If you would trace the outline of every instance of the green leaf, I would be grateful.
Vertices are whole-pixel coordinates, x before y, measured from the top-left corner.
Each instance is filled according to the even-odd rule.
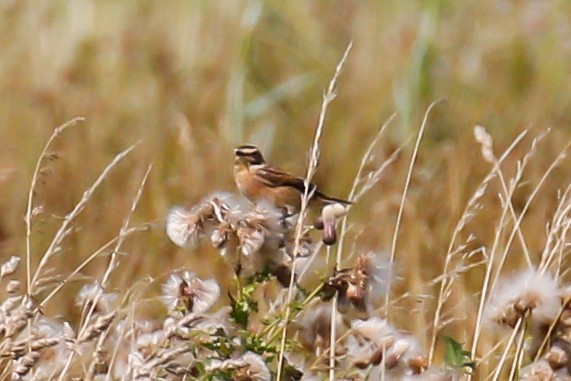
[[[227,337],[225,333],[219,335],[215,333],[210,336],[210,341],[205,342],[201,344],[204,348],[217,352],[220,357],[224,358],[228,358],[233,354],[236,349],[231,337]]]
[[[261,273],[247,280],[249,281],[239,289],[236,297],[235,297],[229,293],[230,300],[232,309],[230,315],[242,328],[246,328],[248,324],[249,316],[252,312],[258,312],[258,303],[254,300],[253,295],[260,284],[269,279],[269,275],[265,273]]]
[[[463,349],[462,344],[458,342],[451,337],[447,336],[444,337],[445,343],[445,362],[451,366],[459,369],[463,369],[467,367],[473,370],[475,366],[475,362],[471,361],[471,352]]]
[[[212,375],[212,379],[214,379],[226,381],[231,381],[234,379],[232,373],[234,372],[231,370],[216,370]]]
[[[254,333],[246,331],[242,332],[243,338],[243,346],[245,351],[251,351],[260,355],[264,356],[268,361],[272,361],[275,354],[279,353],[279,348],[272,344],[267,343],[264,339]]]

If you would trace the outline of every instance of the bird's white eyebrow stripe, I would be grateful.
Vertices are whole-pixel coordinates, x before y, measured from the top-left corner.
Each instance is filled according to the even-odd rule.
[[[236,154],[243,155],[250,155],[258,152],[260,151],[256,148],[251,147],[248,147],[244,148],[240,148],[236,149]]]

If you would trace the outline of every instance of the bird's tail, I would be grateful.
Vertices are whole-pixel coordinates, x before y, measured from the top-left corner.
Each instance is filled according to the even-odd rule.
[[[323,202],[327,204],[332,204],[337,203],[345,205],[351,205],[354,203],[350,201],[337,198],[326,195],[318,190],[316,188],[314,195],[314,197]]]

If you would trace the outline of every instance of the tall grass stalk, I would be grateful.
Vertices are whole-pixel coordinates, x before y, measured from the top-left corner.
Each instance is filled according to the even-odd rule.
[[[517,342],[513,361],[508,380],[516,380],[517,371],[521,368],[521,364],[523,360],[524,351],[525,337],[526,331],[525,327],[521,331]]]
[[[116,268],[117,256],[129,232],[129,226],[131,218],[140,200],[144,186],[148,178],[152,166],[149,166],[146,172],[135,196],[128,214],[115,241],[115,246],[110,254],[108,262],[100,283],[101,287],[97,290],[92,303],[82,318],[82,322],[77,332],[77,338],[80,339],[95,322],[91,319],[102,295],[104,290],[108,284],[111,273]],[[112,168],[132,151],[138,143],[119,153],[103,171],[94,184],[85,192],[83,197],[72,213],[69,221],[73,220],[73,217],[79,213],[94,191],[103,181],[107,176]],[[104,341],[106,340],[110,325],[105,330],[98,338],[95,352],[92,361],[87,369],[88,378],[93,377],[95,366],[96,356],[101,350]],[[59,377],[60,381],[64,380],[76,354],[76,351],[71,351],[68,356],[65,366]]]
[[[117,256],[120,251],[123,244],[128,235],[131,218],[142,196],[144,188],[152,168],[151,164],[144,175],[137,192],[134,198],[130,209],[119,232],[115,245],[109,256],[108,262],[100,282],[100,286],[93,300],[92,305],[84,319],[83,327],[78,331],[80,336],[85,330],[87,326],[87,322],[89,322],[101,297],[108,286],[111,275],[118,265],[117,260]]]
[[[336,96],[335,90],[337,81],[339,77],[353,45],[351,41],[347,47],[341,59],[337,65],[333,76],[329,83],[327,90],[323,97],[321,109],[310,152],[310,160],[305,179],[305,191],[302,198],[301,208],[296,225],[292,268],[296,269],[295,266],[303,231],[303,227],[307,212],[307,209],[310,197],[310,184],[316,172],[319,161],[321,136],[323,132],[328,106],[334,100]],[[283,324],[281,340],[278,361],[277,380],[280,381],[282,376],[284,360],[285,347],[287,336],[287,329],[289,322],[291,311],[291,303],[294,295],[295,275],[295,271],[291,271],[290,279],[285,304],[285,316]]]
[[[34,207],[33,199],[35,194],[37,184],[41,170],[42,164],[54,140],[69,127],[74,126],[78,123],[86,120],[82,117],[77,117],[56,128],[55,128],[45,145],[36,163],[28,193],[27,206],[25,215],[26,233],[26,292],[31,295],[32,291],[31,260],[32,221],[33,217]]]
[[[503,367],[505,364],[514,341],[518,335],[520,330],[524,324],[524,318],[519,318],[510,336],[498,363],[495,369],[492,377],[492,381],[499,381]]]
[[[559,154],[544,173],[532,192],[529,196],[519,216],[515,222],[509,237],[506,242],[504,250],[498,268],[501,269],[505,264],[510,247],[511,248],[516,232],[517,231],[521,231],[521,224],[529,208],[549,176],[553,171],[563,160],[566,156],[566,152],[571,144],[568,144]],[[490,292],[493,292],[495,286],[498,282],[502,273],[498,270],[490,288]],[[527,154],[523,161],[524,163],[521,168],[522,171],[526,164],[529,157]],[[537,144],[538,140],[534,139],[532,150],[534,150],[534,145]],[[528,266],[534,266],[528,260]]]
[[[31,292],[33,289],[34,283],[37,281],[42,272],[43,268],[54,254],[59,250],[59,246],[61,243],[70,232],[70,226],[76,217],[81,213],[85,206],[89,201],[92,195],[103,182],[110,173],[113,168],[120,162],[135,148],[138,143],[137,143],[116,155],[114,159],[107,165],[95,181],[83,194],[81,199],[75,206],[72,211],[65,216],[61,225],[48,247],[43,254],[31,282]]]
[[[401,199],[395,225],[391,246],[389,263],[394,263],[396,257],[396,253],[399,231],[404,211],[405,203],[412,176],[413,171],[420,147],[420,144],[424,136],[425,131],[428,124],[428,118],[433,108],[445,100],[438,100],[430,104],[425,114],[418,133],[409,164],[407,175],[402,193],[401,194]],[[391,294],[392,271],[392,267],[389,268],[387,283],[387,292],[385,300],[386,312],[387,319],[390,313],[388,307]]]
[[[446,301],[447,290],[449,290],[452,285],[453,278],[449,277],[450,266],[453,258],[458,252],[456,246],[459,234],[473,217],[478,207],[478,203],[485,193],[490,183],[497,175],[498,168],[497,165],[501,165],[509,156],[524,138],[525,134],[520,134],[508,147],[499,158],[497,164],[490,170],[471,197],[468,201],[455,227],[450,240],[444,262],[438,295],[436,299],[436,306],[432,326],[432,332],[430,340],[430,346],[428,358],[428,363],[432,364],[436,347],[437,334],[441,328],[441,320],[442,310]]]
[[[488,261],[486,265],[486,270],[481,289],[480,299],[473,336],[471,352],[472,358],[475,359],[477,347],[481,331],[482,318],[488,295],[488,291],[490,284],[495,259],[495,255],[498,249],[503,231],[504,223],[509,209],[508,205],[509,201],[504,201],[502,204],[502,209],[501,216],[496,226],[494,240],[491,249],[487,253],[488,257]],[[514,141],[513,146],[519,142],[527,133],[527,131],[523,131]],[[500,160],[494,160],[494,171],[498,172],[502,170],[499,166]],[[483,145],[482,149],[484,153],[489,150],[492,147]],[[513,189],[509,195],[508,193],[508,198],[511,198],[515,189]]]

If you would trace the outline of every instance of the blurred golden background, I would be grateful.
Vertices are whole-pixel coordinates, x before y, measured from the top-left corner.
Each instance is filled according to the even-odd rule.
[[[420,335],[433,319],[429,296],[436,290],[427,283],[440,274],[450,237],[468,199],[490,167],[481,157],[472,132],[475,123],[485,125],[494,137],[497,155],[524,129],[532,130],[503,168],[508,178],[537,135],[551,129],[527,167],[524,181],[514,196],[515,207],[522,207],[536,184],[571,136],[571,3],[563,0],[530,1],[260,1],[21,1],[0,2],[0,258],[25,254],[25,208],[31,178],[41,150],[54,128],[79,115],[87,120],[58,137],[53,151],[60,157],[44,166],[35,201],[44,208],[33,225],[33,270],[60,222],[115,154],[140,140],[134,151],[112,171],[73,227],[77,228],[48,267],[67,275],[91,253],[117,234],[149,164],[153,167],[133,224],[151,223],[151,230],[128,238],[111,284],[121,290],[149,277],[157,277],[183,265],[203,276],[229,277],[229,269],[209,246],[195,252],[177,248],[164,237],[163,221],[170,206],[193,204],[214,190],[235,191],[232,175],[233,146],[247,141],[260,145],[272,162],[301,175],[304,171],[323,93],[348,42],[354,43],[327,117],[320,165],[315,181],[329,194],[346,197],[366,147],[392,113],[399,113],[380,142],[369,170],[377,167],[400,145],[404,151],[375,188],[350,213],[352,228],[347,246],[363,250],[389,250],[413,140],[429,103],[446,97],[431,117],[408,195],[397,253],[398,292],[412,295],[400,306],[421,311],[396,325]],[[557,201],[557,190],[568,185],[570,165],[567,159],[549,178],[524,219],[523,229],[533,254],[543,247],[545,226]],[[483,206],[465,232],[476,237],[475,245],[491,245],[499,205],[499,185],[494,183],[482,202]],[[480,279],[477,269],[458,283],[452,299],[467,315],[476,306]],[[46,308],[53,313],[72,313],[75,294],[83,282],[74,282]],[[82,274],[100,278],[108,261],[105,254],[93,262]]]

